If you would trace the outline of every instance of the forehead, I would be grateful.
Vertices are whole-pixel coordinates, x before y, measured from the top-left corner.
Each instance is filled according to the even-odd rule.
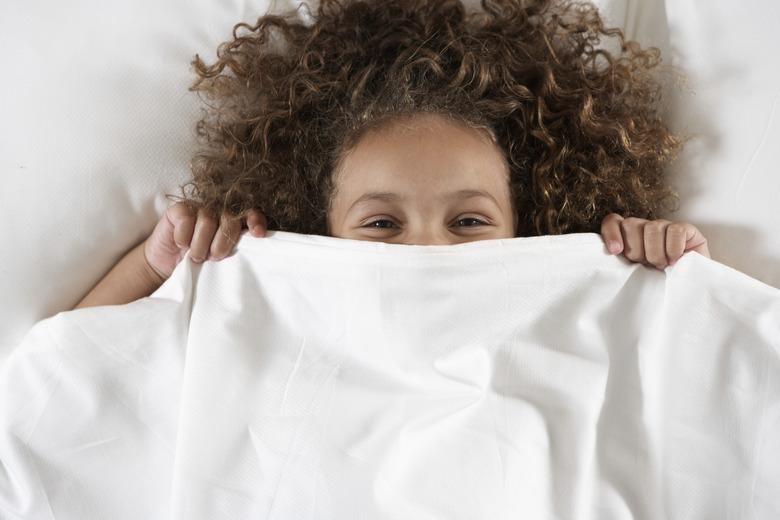
[[[460,184],[462,188],[477,189],[499,188],[507,183],[508,171],[504,153],[494,141],[490,132],[486,129],[470,127],[464,123],[436,114],[424,114],[392,120],[377,128],[367,131],[341,159],[337,175],[337,183],[343,188],[352,188],[359,190],[369,186],[378,191],[398,191],[405,187],[412,192],[424,189],[440,188],[444,185]]]

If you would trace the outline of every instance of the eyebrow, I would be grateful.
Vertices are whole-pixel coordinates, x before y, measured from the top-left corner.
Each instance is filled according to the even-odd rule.
[[[492,200],[498,207],[498,202],[493,195],[483,190],[469,189],[464,189],[446,194],[440,198],[444,200],[451,200],[458,199],[463,200],[478,197],[486,197]],[[352,203],[348,211],[360,203],[372,200],[381,200],[389,202],[401,200],[404,198],[393,192],[369,192],[364,194]]]

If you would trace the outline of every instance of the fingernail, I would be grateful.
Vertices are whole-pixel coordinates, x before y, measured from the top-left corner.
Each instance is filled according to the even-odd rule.
[[[620,244],[616,242],[612,241],[608,243],[608,249],[612,254],[617,253],[620,249]]]
[[[198,263],[202,262],[202,259],[197,258],[193,257],[190,257],[191,259],[194,263]]]

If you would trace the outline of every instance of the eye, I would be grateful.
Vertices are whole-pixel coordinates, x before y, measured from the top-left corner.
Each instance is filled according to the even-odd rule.
[[[396,227],[396,224],[392,221],[388,219],[378,219],[367,223],[362,226],[363,228],[376,229],[392,229]],[[481,219],[474,217],[464,217],[455,221],[455,223],[460,225],[457,227],[475,227],[489,225],[489,223]],[[466,224],[461,224],[465,222],[469,222]]]
[[[389,229],[391,228],[385,225],[381,225],[377,226],[376,224],[383,223],[388,223],[394,226],[395,225],[392,221],[385,219],[380,219],[373,221],[366,224],[360,227],[378,229]]]
[[[487,225],[487,223],[480,219],[473,217],[467,217],[456,220],[456,223],[462,223],[460,222],[470,221],[478,223],[476,224],[470,224],[462,226],[460,227],[475,227],[479,225]]]

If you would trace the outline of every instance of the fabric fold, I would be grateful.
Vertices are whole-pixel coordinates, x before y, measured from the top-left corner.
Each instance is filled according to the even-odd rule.
[[[780,514],[780,291],[693,252],[662,272],[607,253],[599,234],[578,234],[479,241],[451,246],[412,246],[270,231],[264,239],[243,235],[233,256],[196,266],[186,258],[154,295],[126,305],[88,308],[59,314],[36,324],[4,364],[0,384],[0,518],[216,519],[221,518],[315,519],[542,518],[582,519],[735,518],[768,520]]]

